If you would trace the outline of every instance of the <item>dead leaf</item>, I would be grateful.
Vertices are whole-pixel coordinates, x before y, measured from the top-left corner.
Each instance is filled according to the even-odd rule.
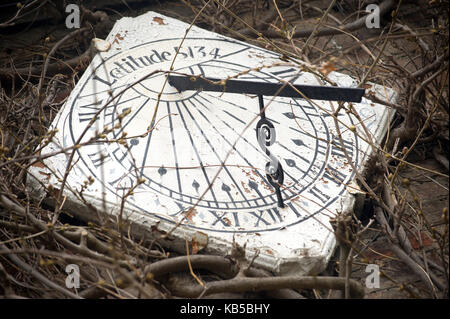
[[[46,167],[43,163],[38,161],[39,162],[35,162],[35,163],[31,165],[33,166],[41,168],[45,168]]]
[[[155,17],[154,16],[153,21],[159,24],[160,25],[166,25],[166,22],[165,24],[163,18],[159,17]]]
[[[323,63],[322,64],[319,69],[319,72],[326,76],[333,71],[337,70],[333,62],[328,61]]]
[[[231,222],[228,218],[224,217],[223,219],[225,223],[229,226],[231,226]]]
[[[115,36],[115,41],[114,39],[113,44],[115,43],[119,44],[119,40],[120,41],[124,39],[120,34],[121,33],[117,33]]]

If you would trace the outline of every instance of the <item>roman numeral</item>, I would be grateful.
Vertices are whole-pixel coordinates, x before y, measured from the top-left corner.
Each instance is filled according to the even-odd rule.
[[[278,209],[276,208],[272,209],[270,209],[266,211],[272,219],[274,223],[282,222],[283,220],[283,219]]]
[[[243,48],[242,48],[233,52],[231,52],[227,54],[223,55],[218,58],[223,59],[224,59],[240,53],[245,51],[249,49],[249,47],[245,47]],[[215,56],[214,58],[216,58]]]
[[[327,168],[325,168],[325,173],[323,174],[323,178],[327,180],[329,180],[338,185],[342,184],[345,180],[347,176],[339,170],[330,165],[329,164]]]
[[[109,102],[110,97],[106,92],[100,92],[96,94],[97,98],[100,96],[104,97],[96,102],[90,103],[83,105],[79,105],[79,110],[78,114],[80,122],[92,121],[91,120],[101,109],[104,113],[105,119],[110,119],[110,123],[107,123],[107,125],[113,126],[112,118],[114,117],[114,113],[116,108],[117,115],[125,110],[127,108],[119,109],[118,106],[120,105],[129,103],[134,100],[140,98],[140,95],[133,96],[126,100],[123,100],[119,102],[110,102],[107,106],[103,105]],[[93,95],[88,98],[92,101]]]
[[[133,166],[131,163],[128,171],[129,173],[125,175],[122,175],[114,180],[110,181],[108,181],[109,184],[117,190],[117,195],[119,196],[123,196],[127,194],[129,190],[133,188],[135,185],[136,176],[134,174]],[[134,201],[134,197],[132,195],[127,198],[133,201]]]
[[[99,100],[99,101],[92,103],[84,105],[80,105],[79,107],[79,111],[78,115],[79,117],[79,121],[82,122],[91,121],[92,119],[95,115],[101,108],[101,103],[102,105],[103,100]]]
[[[283,219],[278,209],[276,208],[272,208],[274,209],[270,209],[262,211],[254,212],[250,212],[251,215],[257,218],[254,227],[258,227],[261,223],[268,225],[279,223],[283,221]]]
[[[125,177],[127,178],[122,179],[116,189],[123,192],[123,194],[126,194],[130,189],[134,187],[135,180],[130,176]]]
[[[234,223],[236,227],[240,227],[240,224],[238,214],[237,212],[233,212],[232,215],[233,213],[234,221],[236,223]]]
[[[328,153],[329,149],[328,144],[324,142],[321,140],[317,140],[317,145],[316,152],[324,156]]]
[[[214,226],[220,222],[224,227],[229,227],[231,226],[240,227],[239,213],[238,212],[234,212],[230,213],[224,212],[221,214],[211,210],[209,212],[213,215],[215,219],[213,223],[212,222],[212,226]],[[234,223],[233,224],[230,218],[229,218],[232,214]]]
[[[251,215],[257,218],[256,222],[255,223],[254,227],[258,227],[260,223],[261,222],[265,224],[266,225],[270,225],[270,222],[266,221],[263,217],[263,215],[264,211],[259,211],[258,213],[252,212],[250,212]]]
[[[112,153],[116,158],[119,162],[122,162],[128,154],[128,151],[126,149],[122,150],[121,149],[120,147],[117,147]],[[131,149],[131,148],[133,145],[129,148]],[[121,155],[120,153],[121,151]]]
[[[271,72],[269,72],[275,76],[284,80],[288,80],[292,83],[294,83],[301,74],[298,69],[294,68],[288,68],[290,69],[286,69],[279,71]]]
[[[293,202],[289,202],[288,204],[287,202],[287,206],[295,213],[296,217],[300,217],[301,215],[297,210],[292,203]]]
[[[318,199],[323,204],[324,204],[329,201],[331,197],[328,195],[324,193],[319,189],[315,186],[309,190],[309,193]]]
[[[333,142],[331,146],[331,153],[332,155],[340,157],[344,159],[346,158],[344,149],[346,150],[350,158],[353,156],[353,145],[352,141],[350,141],[343,139],[342,138],[343,144],[340,143],[340,139],[338,137],[334,136],[333,138]]]
[[[253,227],[265,226],[269,226],[278,223],[283,222],[283,218],[277,208],[270,209],[254,212],[230,212],[218,212],[210,210],[209,211],[214,218],[213,222],[210,225],[215,226],[218,224],[227,227],[233,226],[236,227],[241,227],[240,214],[247,214],[252,216],[254,221]],[[296,215],[299,216],[298,212],[295,211]]]
[[[92,162],[95,167],[96,169],[107,162],[111,161],[111,159],[108,154],[103,152],[103,150],[102,150],[89,154],[88,155]]]
[[[225,220],[224,217],[228,213],[223,213],[220,215],[218,214],[214,211],[210,210],[209,212],[216,218],[214,222],[213,221],[212,226],[214,226],[219,222],[221,222],[222,225],[226,227],[228,227],[230,226],[230,222],[229,220]]]
[[[307,101],[302,101],[295,99],[294,100],[295,102],[298,107],[300,107],[306,116],[320,117],[320,116],[316,108],[313,106]],[[301,112],[297,112],[296,110],[296,113],[300,119],[305,117],[301,116]],[[301,96],[298,97],[301,98]],[[302,104],[299,103],[302,102]]]

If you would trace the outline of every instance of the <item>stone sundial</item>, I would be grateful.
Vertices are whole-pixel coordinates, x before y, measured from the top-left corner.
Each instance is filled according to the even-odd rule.
[[[328,77],[339,85],[339,89],[321,81],[316,75],[281,61],[276,53],[195,27],[184,37],[188,24],[153,12],[134,18],[124,18],[118,21],[106,40],[112,45],[107,51],[98,52],[55,119],[50,129],[58,129],[50,144],[41,151],[42,156],[68,147],[67,152],[46,159],[30,169],[29,184],[35,196],[46,197],[44,185],[59,189],[67,167],[72,166],[63,193],[66,197],[63,209],[85,220],[96,219],[95,213],[85,206],[86,202],[116,219],[119,215],[127,220],[135,234],[158,237],[169,232],[163,243],[183,253],[187,242],[201,252],[228,255],[234,242],[246,247],[249,260],[257,253],[254,264],[279,274],[295,273],[306,274],[323,270],[336,243],[328,220],[355,204],[352,193],[357,192],[354,167],[361,171],[372,150],[358,120],[342,110],[335,119],[332,115],[338,106],[337,101],[351,102],[360,115],[375,142],[379,142],[385,133],[391,114],[383,106],[372,103],[363,97],[364,90],[356,88],[357,82],[345,75],[333,72]],[[373,85],[375,92],[388,92],[387,101],[396,97],[392,90]],[[73,159],[69,162],[73,146],[78,144]]]

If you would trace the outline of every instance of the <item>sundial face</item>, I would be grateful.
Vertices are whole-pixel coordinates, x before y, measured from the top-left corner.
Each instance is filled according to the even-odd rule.
[[[100,64],[73,100],[68,125],[70,136],[69,144],[74,144],[86,126],[100,109],[97,122],[91,126],[91,132],[107,127],[116,127],[101,140],[118,141],[126,131],[126,146],[117,142],[96,144],[79,148],[79,155],[93,177],[98,178],[109,191],[121,196],[142,177],[146,181],[134,190],[135,195],[129,198],[130,204],[149,214],[155,213],[175,223],[195,205],[195,210],[190,212],[184,223],[194,228],[224,232],[250,232],[275,230],[297,224],[323,210],[337,199],[352,175],[344,166],[346,159],[328,126],[333,125],[332,117],[305,99],[285,98],[266,98],[266,103],[270,103],[265,115],[275,125],[276,141],[270,150],[283,165],[285,177],[282,194],[288,209],[279,209],[273,187],[268,183],[265,172],[267,156],[258,144],[255,125],[246,128],[252,121],[259,120],[258,96],[232,93],[188,91],[180,93],[167,83],[164,87],[166,73],[158,72],[139,82],[156,68],[168,71],[181,39],[164,39],[147,43],[111,57]],[[236,75],[261,65],[261,57],[274,58],[273,54],[238,42],[211,38],[187,38],[184,42],[185,49],[179,54],[181,62],[175,71],[195,75],[225,78]],[[280,78],[301,77],[293,67],[275,67],[247,73],[238,78],[251,81],[278,82]],[[351,158],[356,161],[356,139],[347,134],[346,147]],[[148,130],[157,105],[158,111],[153,131]],[[117,117],[129,112],[120,125]],[[101,179],[100,167],[106,172],[105,178]],[[85,142],[93,135],[86,134]],[[222,169],[221,164],[230,153]]]
[[[263,146],[258,139],[257,123],[262,118],[258,95],[191,90],[179,91],[166,80],[169,71],[184,75],[223,79],[232,78],[253,82],[278,83],[283,80],[305,84],[320,84],[312,74],[299,72],[297,67],[280,63],[275,53],[198,29],[184,39],[179,36],[186,26],[180,22],[169,18],[164,18],[175,30],[157,38],[148,36],[141,30],[142,40],[114,44],[118,33],[131,35],[133,26],[139,31],[139,23],[129,25],[119,22],[108,38],[113,44],[109,52],[99,54],[85,73],[53,125],[59,129],[56,142],[49,151],[78,144],[73,171],[68,179],[71,189],[80,190],[84,179],[92,177],[95,181],[82,193],[97,200],[105,199],[117,208],[123,201],[132,219],[138,221],[148,218],[167,230],[176,225],[183,228],[183,236],[200,232],[210,237],[210,243],[226,241],[225,248],[213,248],[215,252],[229,249],[233,240],[250,244],[250,249],[263,251],[274,267],[280,267],[280,260],[301,259],[302,253],[310,244],[315,246],[322,263],[329,256],[334,242],[331,236],[328,219],[344,208],[342,201],[354,176],[351,164],[359,166],[366,155],[360,148],[363,142],[348,126],[358,124],[346,112],[338,116],[342,140],[338,138],[332,113],[336,105],[328,101],[310,101],[300,98],[263,96],[264,116],[272,127],[270,141]],[[279,188],[284,207],[280,207],[276,191],[269,179],[266,168],[272,156],[282,167],[284,178]],[[365,105],[361,115],[370,129],[379,134],[376,122],[381,110]],[[67,157],[62,157],[53,170],[62,175],[67,165]],[[150,20],[156,13],[149,13],[136,21]],[[165,25],[152,25],[157,29]]]

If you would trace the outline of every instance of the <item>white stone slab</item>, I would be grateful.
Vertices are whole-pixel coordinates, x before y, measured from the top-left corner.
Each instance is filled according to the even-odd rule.
[[[123,215],[133,226],[133,231],[157,237],[170,231],[171,235],[164,243],[184,253],[186,240],[206,253],[226,255],[230,253],[233,241],[246,247],[249,260],[258,252],[254,264],[281,274],[295,273],[301,275],[323,270],[334,248],[335,240],[328,219],[353,205],[352,191],[355,175],[336,139],[336,126],[330,114],[337,104],[326,101],[309,102],[303,99],[264,97],[267,118],[273,123],[276,131],[276,142],[268,148],[284,168],[284,182],[282,192],[286,207],[278,208],[273,188],[266,180],[265,167],[268,159],[259,146],[255,129],[259,114],[258,98],[251,95],[192,91],[179,92],[164,80],[172,64],[175,72],[219,78],[239,75],[238,79],[278,83],[280,78],[291,79],[299,70],[291,65],[281,65],[277,54],[245,43],[194,27],[183,41],[187,24],[154,12],[149,12],[136,18],[124,18],[118,21],[106,40],[111,46],[97,42],[103,49],[95,57],[52,124],[58,130],[51,143],[41,151],[42,156],[78,144],[86,144],[77,149],[71,164],[75,163],[67,179],[65,209],[86,220],[95,219],[95,214],[82,203],[87,202],[100,209],[105,199],[108,214],[118,217],[123,197],[138,180],[146,181],[134,188],[132,196],[126,197]],[[71,151],[47,159],[30,169],[29,184],[35,196],[45,197],[44,185],[60,189]],[[358,121],[342,111],[338,117],[346,149],[354,165],[361,171],[371,149]],[[370,131],[374,141],[380,141],[385,133],[390,115],[384,107],[363,99],[362,103],[354,104]],[[343,87],[355,87],[357,83],[348,76],[334,72],[328,76]],[[295,83],[322,85],[313,73],[301,72]],[[392,100],[396,97],[392,90],[373,86],[385,99]],[[154,130],[148,132],[157,105]],[[79,194],[89,177],[93,182]],[[102,135],[105,126],[113,130]],[[173,63],[179,46],[181,50]],[[226,157],[225,167],[220,166]],[[356,135],[351,129],[356,126]]]

